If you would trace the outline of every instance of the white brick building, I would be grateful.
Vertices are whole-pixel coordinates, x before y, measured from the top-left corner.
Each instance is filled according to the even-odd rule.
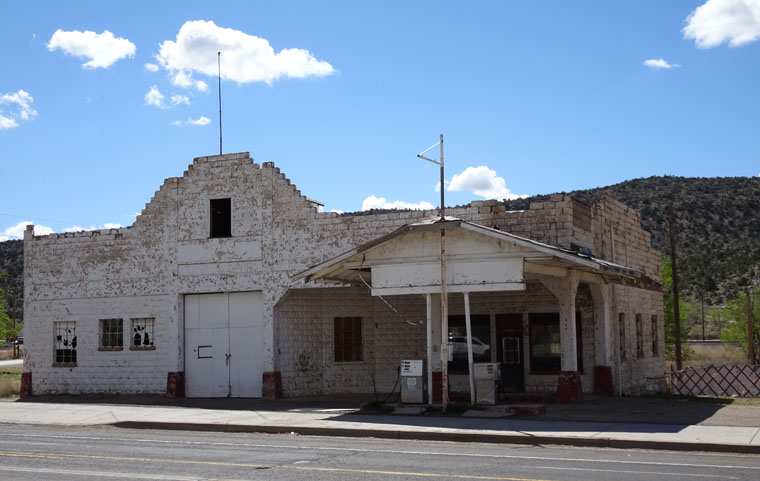
[[[356,249],[405,226],[435,219],[436,211],[341,214],[318,212],[318,203],[305,198],[272,163],[256,164],[244,153],[196,158],[182,177],[167,179],[130,228],[35,236],[30,227],[25,234],[25,357],[22,394],[111,392],[122,393],[162,393],[206,397],[268,397],[355,392],[389,392],[395,383],[399,360],[427,358],[428,305],[437,303],[435,295],[394,293],[381,298],[371,292],[372,272],[364,280],[337,278],[323,269],[329,265],[349,271],[358,268],[324,261]],[[513,289],[470,292],[469,300],[476,361],[504,361],[505,336],[519,344],[511,390],[551,392],[557,388],[559,371],[577,371],[584,391],[601,390],[634,394],[661,389],[664,369],[662,294],[657,291],[661,262],[635,212],[605,195],[598,205],[587,206],[567,196],[557,195],[524,211],[507,212],[497,201],[478,201],[446,213],[480,230],[461,245],[486,239],[496,247],[487,255],[520,258]],[[462,291],[449,294],[449,335],[454,341],[463,334],[464,301]],[[467,392],[467,368],[457,356],[449,365],[451,389]],[[307,284],[305,279],[343,281],[354,285],[347,287]],[[431,362],[432,379],[440,379],[441,360]],[[433,309],[433,327],[440,337],[440,310]],[[534,267],[532,250],[539,249],[544,267]],[[520,253],[507,253],[509,243],[522,246]],[[430,348],[438,353],[440,341]]]

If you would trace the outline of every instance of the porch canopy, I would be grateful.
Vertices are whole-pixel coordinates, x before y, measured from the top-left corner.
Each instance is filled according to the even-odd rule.
[[[575,315],[575,299],[579,281],[589,283],[594,303],[596,365],[611,366],[611,317],[609,285],[616,284],[657,291],[662,291],[662,285],[639,271],[585,254],[565,249],[448,216],[445,221],[431,220],[407,225],[297,274],[293,279],[332,284],[366,285],[374,296],[386,296],[419,294],[426,295],[428,306],[428,391],[432,393],[432,315],[431,296],[441,294],[441,230],[445,231],[446,292],[464,294],[469,364],[473,364],[469,316],[469,292],[524,291],[528,281],[539,281],[559,300],[561,363],[562,371],[577,371]],[[447,318],[438,311],[441,322],[441,343],[435,345],[435,351],[441,351],[443,366],[448,338]],[[473,369],[470,365],[471,397]]]

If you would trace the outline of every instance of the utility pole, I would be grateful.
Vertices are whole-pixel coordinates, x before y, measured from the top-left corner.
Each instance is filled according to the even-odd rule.
[[[446,285],[445,239],[445,230],[442,224],[441,229],[441,253],[440,257],[441,263],[441,365],[442,412],[445,412],[448,402],[448,313]],[[436,164],[440,166],[440,192],[441,196],[440,213],[440,222],[445,222],[444,179],[444,165],[443,134],[440,134],[439,142],[430,147],[416,157],[420,158]],[[430,150],[440,144],[440,157],[438,162],[423,155]]]
[[[678,371],[682,370],[681,329],[680,326],[680,315],[679,296],[677,270],[677,265],[675,241],[675,232],[673,206],[673,202],[669,202],[669,230],[672,274],[672,283],[674,310],[675,349],[676,359],[676,368]]]
[[[705,339],[705,325],[704,304],[704,298],[702,298],[701,301],[701,310],[702,330],[702,340],[704,343]],[[705,295],[701,296],[704,297],[704,296]]]
[[[753,365],[755,364],[754,349],[754,340],[753,317],[751,295],[751,291],[749,288],[746,293],[746,309],[748,337],[748,345],[747,360],[748,364]]]
[[[223,155],[222,146],[222,122],[221,89],[221,78],[220,57],[221,53],[219,50],[218,55],[218,91],[219,113],[219,151],[220,149],[219,155]]]
[[[13,332],[15,333],[17,323],[16,320],[16,297],[15,293],[11,293],[12,311],[12,320]],[[15,338],[13,346],[13,358],[15,359],[19,357],[20,353],[20,349],[17,343],[18,335],[14,334]]]

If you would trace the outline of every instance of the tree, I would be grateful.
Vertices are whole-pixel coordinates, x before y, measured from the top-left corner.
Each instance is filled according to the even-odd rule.
[[[747,294],[741,291],[738,296],[728,301],[725,313],[728,321],[722,330],[720,337],[721,341],[732,344],[736,342],[743,352],[747,353],[748,345],[746,298]],[[760,328],[760,290],[756,289],[751,295],[751,299],[753,308],[753,326],[756,334]],[[755,352],[756,356],[759,353]]]
[[[663,285],[669,290],[663,295],[664,313],[665,343],[665,349],[666,359],[675,362],[675,330],[674,305],[672,287],[672,270],[670,258],[667,256],[663,256],[662,265],[662,279]],[[682,321],[680,326],[682,343],[688,338],[689,328],[689,324],[682,320],[689,318],[690,313],[694,310],[694,306],[683,298],[683,296],[679,296],[679,308]],[[686,361],[692,356],[692,349],[685,344],[682,344],[682,360]]]
[[[14,328],[12,319],[7,314],[5,308],[5,291],[0,287],[0,339],[4,339],[9,340],[17,337],[22,325],[18,323]]]

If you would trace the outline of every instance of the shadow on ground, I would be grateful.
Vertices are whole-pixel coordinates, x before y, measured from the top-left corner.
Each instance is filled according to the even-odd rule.
[[[570,421],[581,422],[656,424],[760,427],[760,405],[738,405],[730,399],[700,398],[681,399],[674,397],[605,397],[587,396],[582,404],[546,404],[546,414],[537,416],[512,417],[508,418],[539,422],[545,426],[542,430],[553,430],[557,423]],[[342,416],[359,416],[371,418],[369,422],[403,424],[424,421],[424,426],[442,416],[450,426],[453,418],[461,418],[463,424],[472,423],[472,418],[461,417],[461,412],[448,415],[434,414],[418,416],[403,416],[379,413],[357,413],[361,404],[376,401],[373,394],[300,397],[272,400],[237,398],[171,398],[160,395],[100,395],[75,395],[37,396],[16,401],[22,402],[156,406],[194,408],[218,410],[310,412],[315,411],[339,411]],[[483,419],[478,422],[496,421]],[[381,401],[385,395],[377,395]]]

